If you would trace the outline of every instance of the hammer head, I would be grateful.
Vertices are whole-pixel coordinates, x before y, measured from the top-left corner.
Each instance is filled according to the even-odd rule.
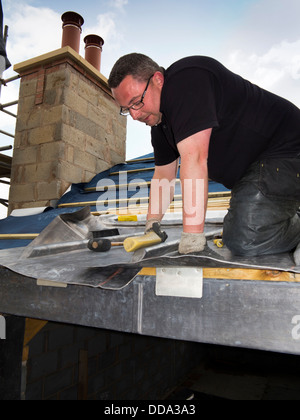
[[[111,244],[110,240],[106,239],[93,239],[88,242],[88,248],[93,251],[96,252],[108,252],[111,248]]]
[[[161,228],[160,224],[156,222],[152,225],[152,229],[161,239],[161,241],[162,243],[166,241],[168,237],[169,236],[165,233],[167,232],[162,231]]]

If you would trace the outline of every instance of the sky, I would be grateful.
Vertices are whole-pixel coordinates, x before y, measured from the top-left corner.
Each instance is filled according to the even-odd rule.
[[[75,11],[84,17],[81,52],[84,57],[84,36],[93,33],[100,35],[105,41],[102,54],[101,73],[108,78],[112,67],[119,57],[132,52],[138,52],[148,55],[162,66],[166,68],[178,59],[191,55],[204,55],[212,57],[220,61],[231,70],[262,87],[290,100],[300,107],[300,28],[299,24],[300,8],[300,0],[156,0],[33,0],[2,0],[4,15],[4,24],[9,26],[9,35],[7,49],[9,59],[14,64],[60,48],[62,33],[61,15],[68,10]],[[149,128],[128,118],[127,135],[127,159],[137,157],[152,151]],[[18,99],[19,82],[14,82],[2,88],[0,102],[6,103]],[[0,112],[0,125],[2,130],[14,134],[15,119]],[[0,147],[13,144],[13,139],[0,134]],[[4,72],[5,79],[15,75],[12,68]],[[7,188],[0,185],[0,197],[7,195]],[[0,204],[0,218],[5,216],[5,209]],[[15,107],[9,111],[18,112]]]

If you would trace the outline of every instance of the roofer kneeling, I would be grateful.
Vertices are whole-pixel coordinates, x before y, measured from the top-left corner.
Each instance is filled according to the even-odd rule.
[[[166,179],[170,181],[176,178],[180,157],[181,165],[180,175],[183,191],[183,232],[178,251],[185,254],[203,251],[206,244],[204,226],[208,195],[208,178],[220,183],[233,191],[229,211],[224,221],[223,241],[235,255],[252,256],[281,253],[294,250],[300,242],[300,218],[298,213],[300,204],[300,110],[290,102],[255,85],[228,70],[222,64],[211,58],[199,56],[185,58],[175,63],[165,70],[145,55],[133,53],[120,58],[111,71],[109,82],[114,97],[121,108],[121,113],[150,126],[155,159],[154,180]],[[159,211],[152,213],[151,201],[157,200],[159,193],[153,184],[151,188],[146,230],[150,230],[154,221],[161,221],[172,199],[160,207]],[[200,211],[195,212],[195,204]]]

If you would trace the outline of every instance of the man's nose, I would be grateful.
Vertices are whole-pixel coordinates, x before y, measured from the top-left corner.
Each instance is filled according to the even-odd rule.
[[[133,120],[138,120],[140,115],[140,110],[138,110],[130,109],[130,114]]]

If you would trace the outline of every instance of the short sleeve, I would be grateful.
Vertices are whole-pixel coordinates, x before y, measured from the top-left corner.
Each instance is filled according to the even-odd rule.
[[[215,83],[213,74],[207,70],[196,68],[189,68],[180,71],[172,75],[167,81],[163,91],[162,104],[168,122],[172,128],[174,139],[176,144],[188,137],[200,131],[210,128],[218,127],[219,125],[217,114],[217,103],[214,83]]]
[[[168,142],[162,127],[162,124],[155,127],[152,127],[151,132],[151,137],[152,145],[154,150],[155,166],[161,166],[169,164],[178,159],[179,153],[177,149],[173,148],[169,142]]]

